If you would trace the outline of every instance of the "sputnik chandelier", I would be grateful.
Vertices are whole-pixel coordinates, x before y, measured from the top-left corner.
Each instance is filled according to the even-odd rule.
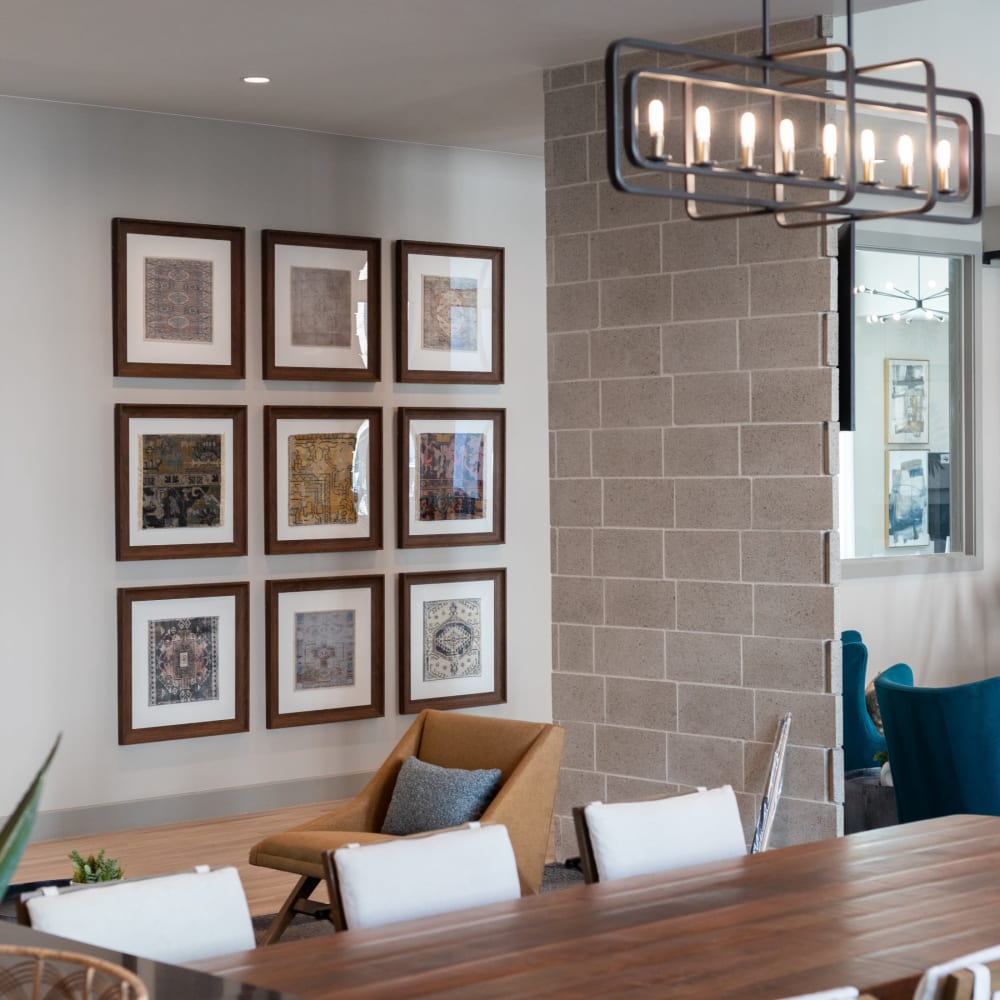
[[[942,323],[947,322],[949,315],[949,286],[938,290],[936,281],[932,279],[927,282],[927,294],[923,294],[923,284],[921,270],[921,258],[917,256],[917,271],[916,292],[897,287],[893,282],[887,282],[884,288],[875,288],[860,284],[854,290],[856,295],[866,294],[881,298],[894,300],[884,304],[892,307],[886,312],[869,312],[865,317],[865,323],[872,324],[895,322],[902,322],[908,325],[915,320],[936,321]]]
[[[983,109],[976,93],[937,86],[933,64],[921,58],[857,68],[853,53],[853,3],[847,0],[847,45],[827,44],[778,53],[770,52],[769,0],[762,0],[762,55],[720,54],[687,46],[627,38],[611,43],[606,54],[607,145],[609,177],[618,191],[684,200],[687,216],[698,220],[772,213],[780,225],[790,228],[910,215],[934,222],[969,223],[980,220],[983,201]],[[897,164],[877,159],[878,145],[895,145]]]

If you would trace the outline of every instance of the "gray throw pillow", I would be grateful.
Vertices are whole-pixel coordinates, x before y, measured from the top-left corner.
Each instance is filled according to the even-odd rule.
[[[403,764],[399,772],[381,832],[388,835],[402,836],[457,826],[479,819],[497,792],[501,775],[500,769],[470,770],[443,768],[410,756]]]

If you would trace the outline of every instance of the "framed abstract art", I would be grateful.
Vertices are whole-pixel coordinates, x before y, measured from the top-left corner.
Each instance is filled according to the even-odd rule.
[[[384,579],[381,575],[268,581],[266,586],[267,728],[279,728],[382,717],[384,713]]]
[[[118,589],[117,599],[118,621],[118,686],[119,744],[124,745],[242,732],[249,730],[248,661],[249,637],[248,582]]]
[[[504,703],[506,699],[506,570],[488,569],[402,574],[399,578],[399,713],[414,714],[425,708],[451,709]]]
[[[497,409],[442,408],[438,409],[400,408],[397,420],[397,543],[400,548],[494,544],[504,541],[505,410]]]
[[[886,358],[885,363],[885,440],[888,445],[922,444],[927,445],[929,441],[929,400],[930,364],[929,360]]]
[[[343,551],[382,548],[382,415],[379,407],[269,407],[264,407],[265,479],[265,550],[268,554]]]
[[[504,248],[471,246],[399,240],[396,245],[396,378],[398,382],[478,384],[501,384],[504,378]]]
[[[113,358],[115,376],[240,379],[245,376],[244,228],[117,218],[112,222]]]
[[[116,404],[115,411],[116,511],[116,557],[119,561],[176,558],[201,558],[247,554],[247,436],[245,406]]]

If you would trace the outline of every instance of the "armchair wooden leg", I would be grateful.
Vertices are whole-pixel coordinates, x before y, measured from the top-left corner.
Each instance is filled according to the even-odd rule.
[[[279,940],[296,914],[300,912],[310,912],[312,908],[307,906],[309,897],[322,880],[309,876],[302,876],[274,918],[267,930],[261,942],[262,946],[273,944]]]

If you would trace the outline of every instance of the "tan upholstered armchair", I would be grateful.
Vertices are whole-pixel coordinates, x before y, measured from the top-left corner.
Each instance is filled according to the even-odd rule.
[[[430,710],[422,711],[369,783],[355,798],[305,824],[262,840],[251,849],[249,863],[298,874],[302,877],[272,922],[263,943],[277,942],[295,913],[325,915],[327,908],[308,899],[325,877],[323,852],[351,842],[371,843],[395,838],[380,833],[400,766],[410,755],[441,767],[471,769],[501,768],[501,788],[482,816],[482,821],[506,825],[515,853],[522,894],[539,893],[547,849],[564,737],[563,729],[555,725]]]

